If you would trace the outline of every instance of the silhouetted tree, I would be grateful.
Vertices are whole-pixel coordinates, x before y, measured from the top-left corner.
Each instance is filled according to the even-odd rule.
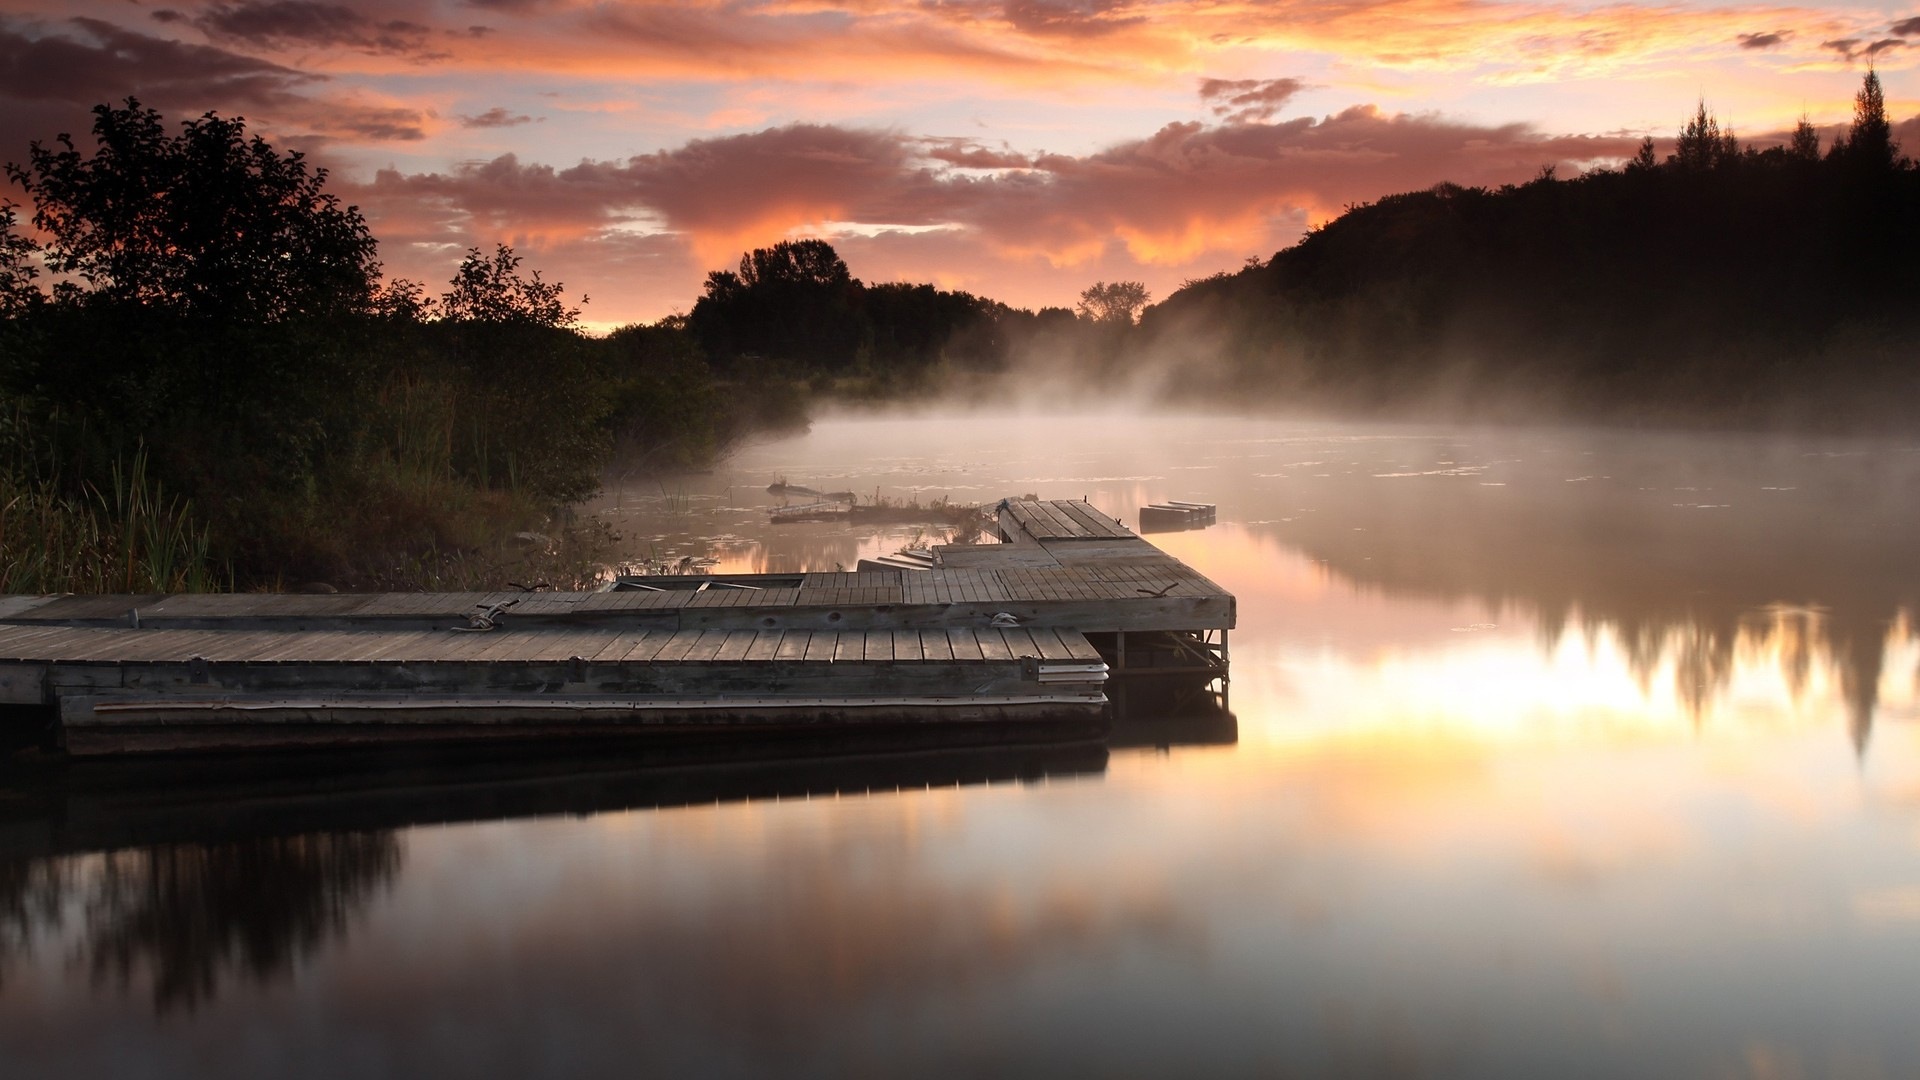
[[[36,304],[42,296],[34,284],[39,271],[35,262],[39,247],[31,239],[16,232],[17,222],[16,209],[13,204],[0,204],[0,318],[10,318]]]
[[[1143,282],[1131,281],[1119,281],[1114,283],[1098,282],[1084,290],[1080,295],[1077,310],[1082,316],[1101,323],[1131,326],[1150,301],[1150,294]]]
[[[1739,154],[1739,143],[1730,129],[1723,132],[1717,120],[1707,109],[1702,98],[1698,104],[1696,113],[1683,127],[1677,140],[1675,153],[1668,160],[1683,169],[1696,170],[1708,170],[1737,159]]]
[[[1856,96],[1853,121],[1845,135],[1833,144],[1830,156],[1865,172],[1882,172],[1892,170],[1898,158],[1898,148],[1893,139],[1891,126],[1886,113],[1883,88],[1876,72],[1869,69]]]
[[[1818,161],[1820,157],[1820,138],[1818,133],[1803,114],[1797,124],[1787,148],[1787,155],[1795,160],[1810,161]]]
[[[479,248],[472,248],[453,276],[451,290],[442,297],[439,313],[446,319],[490,323],[517,323],[556,328],[577,326],[581,310],[565,306],[562,283],[544,283],[537,270],[524,277],[518,271],[521,260],[506,244],[499,244],[491,256],[484,255]],[[420,308],[410,297],[390,297],[388,306]]]
[[[860,311],[864,290],[828,242],[819,240],[786,241],[743,254],[737,272],[719,271],[708,274],[705,290],[690,315],[690,326],[709,358],[722,369],[732,368],[749,356],[823,370],[843,369],[853,365],[870,330]]]
[[[359,212],[323,190],[327,170],[309,168],[300,152],[281,154],[258,136],[248,139],[243,118],[224,119],[211,112],[184,122],[178,135],[168,135],[159,113],[128,97],[125,107],[98,106],[93,109],[96,150],[84,155],[64,133],[53,150],[34,140],[26,166],[10,163],[6,173],[35,200],[34,225],[49,237],[44,257],[52,273],[73,275],[91,291],[109,298],[236,321],[272,321],[302,316],[351,313],[365,310],[377,277],[376,244]]]
[[[743,255],[739,268],[739,278],[747,289],[777,287],[781,286],[835,290],[846,288],[853,282],[848,267],[828,242],[814,239],[776,243],[773,247],[753,250]]]
[[[1636,154],[1628,163],[1628,169],[1633,170],[1649,170],[1657,166],[1655,142],[1651,135],[1643,138]]]

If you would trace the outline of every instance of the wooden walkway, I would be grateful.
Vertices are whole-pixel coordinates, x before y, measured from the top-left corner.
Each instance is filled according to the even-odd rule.
[[[591,664],[676,664],[830,662],[1010,661],[1025,658],[1069,662],[1099,662],[1100,656],[1080,633],[1044,628],[957,628],[885,631],[736,630],[632,631],[601,627],[568,631],[545,628],[505,628],[485,634],[448,630],[401,633],[337,630],[264,633],[256,628],[201,630],[15,625],[0,625],[0,664],[112,665],[182,663],[198,660],[216,664],[469,664],[583,662]]]
[[[0,598],[0,705],[56,708],[69,751],[107,753],[229,745],[303,745],[364,738],[402,722],[415,738],[427,719],[470,735],[476,725],[527,730],[622,725],[832,723],[859,716],[897,721],[1041,719],[1095,715],[1103,704],[1108,664],[1086,634],[1222,632],[1234,623],[1234,599],[1218,586],[1082,503],[1006,502],[998,514],[1003,543],[935,548],[929,568],[837,573],[627,578],[610,592],[335,595],[227,594]]]

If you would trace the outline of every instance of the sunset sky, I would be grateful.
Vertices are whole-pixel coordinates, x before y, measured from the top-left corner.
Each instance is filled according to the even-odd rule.
[[[1745,139],[1768,142],[1802,115],[1837,131],[1869,62],[1879,69],[1907,151],[1920,153],[1920,4],[1566,3],[1553,0],[778,0],[665,4],[536,0],[0,0],[0,159],[23,161],[29,140],[87,131],[89,106],[130,95],[177,118],[215,109],[330,167],[335,191],[367,213],[389,273],[441,286],[467,247],[507,241],[548,278],[590,296],[585,318],[600,328],[690,309],[707,271],[733,265],[743,249],[794,236],[826,236],[864,281],[929,281],[1027,306],[1067,304],[1094,279],[1143,279],[1159,299],[1187,280],[1268,256],[1347,204],[1446,180],[1482,185],[1527,179],[1552,162],[1563,176],[1628,155],[1643,134],[1670,137],[1700,97]]]

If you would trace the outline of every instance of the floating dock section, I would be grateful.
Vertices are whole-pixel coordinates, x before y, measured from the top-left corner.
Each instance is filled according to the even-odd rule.
[[[1216,505],[1177,501],[1145,505],[1138,511],[1142,533],[1177,531],[1206,528],[1216,523]]]
[[[1187,693],[1223,693],[1234,597],[1110,519],[1077,502],[1006,502],[998,514],[1002,543],[933,548],[931,564],[849,573],[633,577],[606,591],[334,595],[224,594],[0,598],[0,727],[76,756],[508,739],[743,736],[885,729],[945,732],[972,742],[1054,741],[1097,734],[1115,681],[1143,679]]]

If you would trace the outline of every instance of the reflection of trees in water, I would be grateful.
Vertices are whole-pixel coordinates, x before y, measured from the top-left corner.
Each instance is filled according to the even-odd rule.
[[[25,950],[39,929],[57,924],[70,877],[68,864],[53,860],[0,861],[0,987],[4,987],[7,969],[12,958]]]
[[[400,844],[391,831],[264,838],[217,844],[176,844],[108,853],[79,873],[71,860],[38,860],[0,866],[0,915],[8,935],[0,944],[20,948],[36,933],[60,929],[67,911],[79,910],[82,921],[78,953],[96,981],[130,985],[143,970],[150,975],[156,1009],[192,1008],[213,998],[223,977],[240,977],[263,983],[290,973],[294,963],[346,932],[351,919],[400,869]]]
[[[1664,666],[1671,664],[1675,692],[1684,710],[1698,724],[1732,683],[1740,653],[1766,657],[1780,674],[1792,702],[1803,702],[1817,671],[1829,672],[1848,713],[1849,734],[1857,750],[1864,751],[1871,735],[1887,653],[1915,639],[1916,613],[1902,608],[1889,620],[1840,620],[1822,610],[1777,606],[1730,616],[1699,615],[1628,621],[1561,611],[1543,619],[1546,647],[1554,649],[1574,626],[1590,641],[1608,634],[1618,641],[1630,669],[1643,688],[1649,691]]]
[[[1912,639],[1920,592],[1910,553],[1920,547],[1920,453],[1857,448],[1831,453],[1815,442],[1738,437],[1576,434],[1403,442],[1337,476],[1289,475],[1287,504],[1312,511],[1287,513],[1277,538],[1312,555],[1345,578],[1396,594],[1519,610],[1539,617],[1549,648],[1571,627],[1617,640],[1646,685],[1670,663],[1682,706],[1700,718],[1731,683],[1737,653],[1751,647],[1771,654],[1796,699],[1824,668],[1847,703],[1852,737],[1862,747],[1871,733],[1887,648]],[[1464,475],[1418,475],[1439,459],[1476,464]],[[1356,457],[1328,450],[1329,461]]]

